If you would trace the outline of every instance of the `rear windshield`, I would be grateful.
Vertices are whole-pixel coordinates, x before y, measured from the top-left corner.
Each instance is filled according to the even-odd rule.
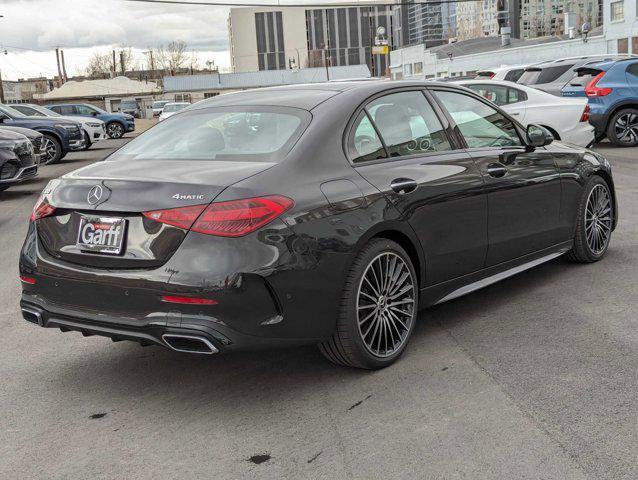
[[[169,104],[171,103],[167,104],[163,107],[163,111],[167,113],[171,112],[175,112],[183,109],[188,106],[190,105],[188,104]]]
[[[132,160],[139,159],[178,160],[276,162],[282,159],[310,122],[310,113],[299,109],[282,107],[248,107],[244,108],[226,107],[188,110],[158,124],[133,140],[110,156],[107,160]]]
[[[534,68],[526,70],[519,78],[518,83],[528,85],[544,84],[556,81],[559,77],[572,68],[574,64],[563,65],[539,68]]]

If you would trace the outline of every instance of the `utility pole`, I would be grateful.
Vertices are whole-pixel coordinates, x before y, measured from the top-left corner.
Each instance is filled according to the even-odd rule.
[[[120,63],[122,75],[126,74],[125,73],[125,67],[124,56],[124,52],[122,49],[119,54],[120,58]]]
[[[59,52],[59,48],[56,48],[55,50],[56,54],[56,58],[58,74],[59,81],[61,86],[63,82],[60,60]]]
[[[68,81],[68,79],[65,66],[65,61],[64,54],[63,50],[60,50],[60,54],[62,67],[62,74],[63,76],[62,83],[64,83]]]
[[[116,66],[116,54],[115,50],[112,50],[112,67],[113,77],[115,77],[117,71]]]
[[[154,71],[155,69],[154,59],[153,56],[153,51],[151,50],[149,50],[145,52],[144,53],[149,55],[150,59],[149,66],[151,71]]]
[[[0,103],[4,103],[5,102],[3,85],[1,71],[0,72]]]

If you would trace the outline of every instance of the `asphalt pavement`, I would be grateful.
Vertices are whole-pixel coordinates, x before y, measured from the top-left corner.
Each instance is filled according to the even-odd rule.
[[[638,248],[638,149],[598,148],[613,164],[621,218],[606,259],[594,265],[574,265],[559,259],[472,294],[422,312],[410,345],[399,363],[376,373],[329,365],[314,347],[204,357],[182,355],[163,349],[40,328],[21,320],[18,304],[21,286],[17,275],[17,260],[32,205],[48,180],[103,157],[124,141],[107,141],[85,152],[71,154],[59,165],[43,167],[38,179],[0,193],[0,430],[0,479],[162,478],[271,479],[638,479],[638,320],[636,315]]]

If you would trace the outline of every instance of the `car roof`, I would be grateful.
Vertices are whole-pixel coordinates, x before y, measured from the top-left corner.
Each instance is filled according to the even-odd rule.
[[[370,95],[394,88],[405,87],[413,87],[430,88],[434,86],[449,86],[449,83],[430,81],[381,80],[350,81],[292,85],[276,87],[261,88],[225,94],[201,101],[193,105],[193,109],[230,106],[277,106],[297,108],[310,111],[320,104],[342,93],[355,91],[365,93]]]

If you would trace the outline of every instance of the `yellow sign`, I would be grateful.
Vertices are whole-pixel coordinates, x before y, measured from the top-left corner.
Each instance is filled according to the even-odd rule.
[[[381,45],[383,46],[373,46],[372,49],[372,54],[387,55],[389,52],[389,46],[385,45]]]

